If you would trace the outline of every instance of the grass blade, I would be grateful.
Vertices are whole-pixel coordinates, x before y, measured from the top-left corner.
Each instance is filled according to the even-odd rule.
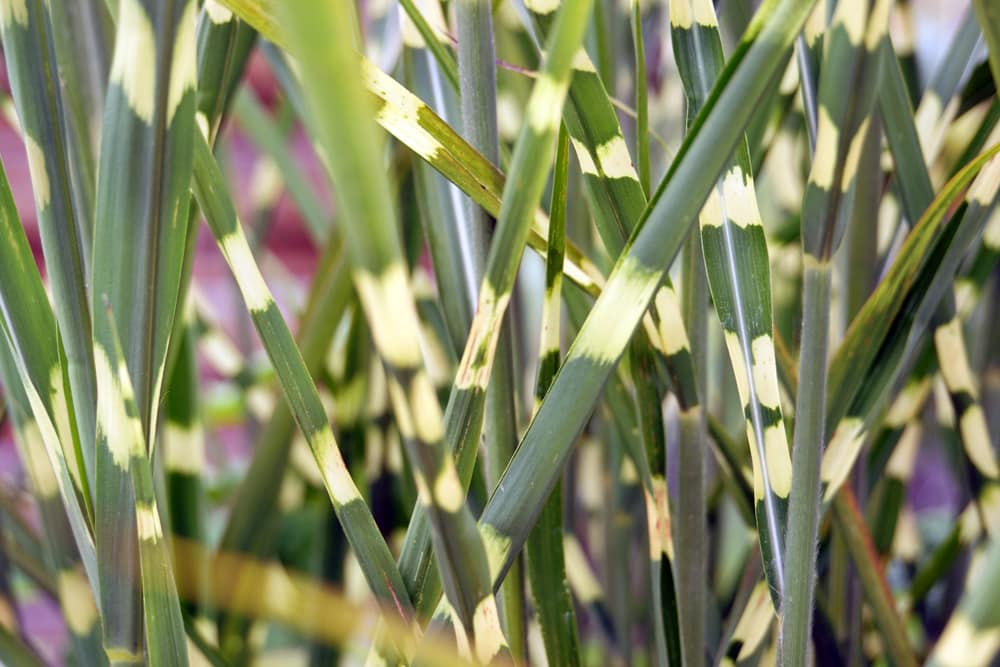
[[[368,583],[376,597],[386,610],[403,623],[409,623],[413,613],[409,599],[389,551],[343,460],[315,386],[290,333],[255,263],[220,171],[202,136],[195,143],[194,170],[194,192],[198,202],[232,272],[277,375],[290,409],[314,456],[327,491]],[[253,515],[241,515],[252,523],[245,528],[252,530]]]
[[[70,458],[82,457],[84,468],[79,472],[94,480],[94,411],[96,403],[93,362],[90,354],[91,328],[88,305],[86,268],[90,253],[81,233],[80,213],[75,208],[69,168],[69,153],[61,126],[64,111],[53,44],[50,18],[42,1],[32,0],[5,14],[0,27],[4,44],[9,78],[28,157],[39,224],[61,338],[64,345],[78,435],[63,443]],[[88,480],[78,479],[77,484],[89,493]]]
[[[824,443],[828,353],[834,253],[839,249],[850,216],[855,178],[880,77],[878,62],[881,45],[887,35],[890,4],[887,0],[844,0],[837,5],[831,28],[827,32],[819,91],[818,124],[815,152],[804,197],[801,229],[804,259],[803,317],[796,413],[788,543],[787,579],[788,587],[780,625],[781,659],[783,665],[798,665],[806,660],[812,627],[817,536],[819,524],[821,463]],[[846,81],[851,94],[844,95],[843,86]]]
[[[988,50],[990,67],[995,82],[1000,80],[1000,10],[995,3],[991,3],[986,0],[972,0],[972,6],[986,42]]]
[[[579,642],[575,613],[566,577],[566,562],[564,550],[563,502],[562,483],[557,483],[526,542],[527,569],[534,602],[549,664],[574,667],[580,663],[578,646]],[[566,204],[566,184],[568,173],[569,139],[564,126],[560,131],[553,182],[545,289],[539,350],[539,367],[535,392],[535,406],[539,405],[559,368],[562,271],[562,250],[565,240]]]
[[[779,395],[773,344],[768,250],[756,198],[745,139],[739,144],[728,172],[721,178],[699,220],[708,279],[722,325],[746,420],[754,473],[754,490],[761,549],[773,597],[777,606],[783,591],[784,537],[791,468]],[[688,100],[688,114],[692,119],[702,107],[723,65],[722,44],[714,11],[708,2],[698,1],[672,4],[671,24],[676,56]]]
[[[138,540],[139,580],[134,585],[141,590],[144,641],[131,650],[132,645],[116,640],[132,638],[118,634],[119,628],[106,629],[106,651],[112,664],[144,661],[152,667],[162,665],[187,666],[187,643],[172,569],[155,498],[150,458],[144,441],[143,428],[112,315],[109,309],[106,313],[112,343],[110,349],[94,346],[99,396],[97,423],[99,481],[106,482],[98,488],[100,501],[116,500],[129,508],[119,507],[121,514],[99,507],[103,514],[135,521],[134,530],[126,530],[122,525],[110,541],[123,552],[130,549],[122,540],[134,536]],[[112,485],[123,493],[132,492],[132,498],[102,495]],[[106,601],[128,607],[128,599],[105,597]],[[115,588],[102,578],[102,587]],[[125,591],[133,582],[126,582]],[[100,537],[111,534],[99,532]]]

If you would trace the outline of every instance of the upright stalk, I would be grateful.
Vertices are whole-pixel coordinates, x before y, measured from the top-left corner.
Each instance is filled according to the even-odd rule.
[[[679,526],[676,532],[678,598],[684,603],[680,620],[684,664],[690,667],[705,665],[705,621],[707,606],[707,536],[705,485],[705,452],[707,445],[706,417],[702,406],[681,413],[680,422],[681,434],[679,452],[677,508]],[[688,328],[697,386],[708,388],[707,338],[708,286],[703,257],[701,235],[692,229],[684,249],[684,271],[681,296],[685,323]]]
[[[845,0],[839,3],[825,45],[825,54],[818,98],[818,120],[809,115],[806,122],[815,124],[816,149],[804,198],[801,226],[804,270],[802,329],[794,438],[792,486],[790,496],[786,567],[786,592],[780,618],[780,663],[787,666],[805,665],[812,626],[818,527],[821,501],[821,462],[825,442],[832,265],[832,259],[841,242],[850,216],[859,154],[864,141],[878,85],[878,50],[886,33],[889,7],[887,0]]]
[[[496,100],[496,73],[491,0],[459,0],[456,6],[457,31],[460,36],[458,47],[458,62],[463,134],[470,144],[495,165],[500,163]],[[484,419],[484,429],[487,483],[491,490],[497,484],[518,442],[516,387],[514,379],[513,338],[510,314],[503,317],[493,370],[487,392]],[[501,621],[507,636],[512,656],[516,659],[523,659],[525,652],[524,572],[519,558],[508,574],[501,588],[499,600]],[[469,236],[472,242],[477,283],[482,280],[491,238],[492,217],[470,199]],[[471,308],[475,309],[478,292],[475,285],[470,296]]]

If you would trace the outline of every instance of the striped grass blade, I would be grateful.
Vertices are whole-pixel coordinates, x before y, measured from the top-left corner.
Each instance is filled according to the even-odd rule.
[[[343,460],[315,386],[299,351],[255,262],[221,173],[203,137],[200,133],[195,142],[194,171],[194,194],[213,234],[233,274],[276,373],[292,415],[305,437],[319,468],[323,481],[345,533],[355,552],[369,586],[385,610],[406,626],[412,620],[412,606],[389,550]]]
[[[25,428],[31,433],[30,440],[43,448],[43,452],[33,451],[33,455],[47,461],[55,478],[55,489],[63,506],[85,575],[84,584],[97,591],[97,565],[92,532],[93,510],[85,501],[90,495],[77,489],[72,469],[82,470],[82,461],[65,457],[64,445],[72,441],[73,424],[68,383],[62,363],[61,347],[55,319],[24,231],[18,219],[15,204],[4,172],[0,171],[0,328],[17,376],[4,378],[5,383],[18,379],[30,411],[24,415]]]
[[[526,542],[527,569],[534,602],[549,664],[573,667],[580,664],[578,632],[575,613],[566,577],[566,561],[564,549],[563,501],[562,484],[557,483]],[[558,369],[560,360],[560,333],[562,274],[562,251],[565,242],[566,200],[569,154],[569,136],[564,126],[560,129],[553,180],[542,320],[539,348],[539,366],[535,391],[535,406],[539,405]]]
[[[198,5],[192,0],[165,3],[124,0],[118,6],[117,35],[104,114],[97,192],[92,291],[95,364],[113,358],[114,335],[121,336],[127,372],[133,384],[145,444],[152,450],[168,343],[174,321],[186,242],[195,104],[195,21]],[[107,441],[98,447],[96,528],[106,648],[113,662],[142,654],[140,571],[134,490],[120,451],[115,450],[119,434],[105,429]],[[121,400],[112,384],[102,387],[98,382],[97,403],[117,409]],[[115,323],[110,327],[105,308],[112,311]]]
[[[144,637],[135,645],[117,642],[119,628],[105,629],[106,651],[111,664],[125,664],[141,661],[151,666],[170,665],[186,666],[188,662],[187,646],[179,601],[163,529],[156,503],[150,456],[144,441],[143,428],[111,311],[106,310],[107,325],[112,341],[109,348],[94,347],[98,386],[98,404],[97,425],[99,481],[109,481],[118,488],[133,493],[132,498],[116,497],[119,502],[130,504],[131,512],[123,512],[114,518],[135,521],[134,530],[125,530],[122,526],[112,542],[120,553],[131,549],[121,539],[133,536],[138,540],[138,581],[134,584],[140,590]],[[104,597],[124,606],[129,600]],[[100,487],[98,497],[103,500],[104,487]]]
[[[832,260],[841,243],[852,208],[853,188],[880,77],[879,57],[884,54],[880,46],[887,36],[890,3],[886,0],[846,0],[839,2],[824,41],[824,54],[818,94],[818,125],[815,151],[803,201],[801,229],[804,267],[802,342],[799,363],[799,382],[796,400],[795,450],[788,531],[788,553],[796,556],[787,560],[786,570],[788,589],[783,608],[780,635],[782,665],[797,665],[806,660],[811,633],[819,517],[821,461],[826,434],[824,420],[833,272]],[[851,92],[845,96],[843,86],[846,81]]]
[[[726,343],[744,411],[754,473],[754,492],[760,546],[775,605],[779,606],[783,590],[784,544],[788,497],[791,484],[791,465],[779,394],[773,341],[771,336],[772,324],[769,263],[766,240],[758,208],[746,142],[742,139],[727,173],[720,179],[699,218],[705,264],[713,299],[723,327]],[[693,118],[702,108],[723,66],[724,58],[717,20],[710,2],[685,0],[671,3],[671,27],[676,57],[687,97],[689,118]]]
[[[0,16],[0,29],[5,47],[7,68],[29,164],[37,214],[60,334],[66,354],[66,365],[73,397],[74,417],[79,432],[63,443],[70,458],[83,457],[84,468],[73,475],[84,474],[90,480],[94,480],[94,411],[96,403],[93,361],[90,353],[91,325],[88,309],[87,270],[91,249],[84,242],[91,237],[80,233],[90,228],[80,221],[80,212],[76,210],[71,181],[69,154],[62,129],[65,110],[62,99],[47,2],[33,0],[14,4]],[[77,485],[89,493],[89,483],[77,477]]]

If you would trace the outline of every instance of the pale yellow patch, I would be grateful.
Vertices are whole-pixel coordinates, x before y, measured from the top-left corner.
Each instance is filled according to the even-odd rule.
[[[705,204],[700,215],[699,220],[701,227],[723,227],[722,208],[720,197],[720,189],[717,185],[709,194]]]
[[[618,359],[627,345],[633,329],[620,323],[630,320],[634,311],[644,309],[660,279],[659,272],[649,270],[627,255],[619,264],[598,300],[572,348],[575,353],[602,364],[610,363]],[[619,324],[609,330],[587,325],[592,322],[615,322]]]
[[[607,178],[627,178],[638,180],[637,174],[633,165],[629,151],[624,139],[621,135],[617,135],[606,142],[598,146],[596,153],[601,170]]]
[[[499,622],[495,598],[490,594],[483,598],[477,605],[473,615],[473,631],[475,638],[475,649],[477,658],[484,664],[488,664],[507,644]]]
[[[803,29],[803,33],[807,44],[811,49],[826,30],[827,10],[827,4],[826,0],[819,0],[807,19]],[[789,69],[794,70],[797,78],[797,69],[793,58],[789,63]],[[788,89],[783,89],[784,93]]]
[[[745,405],[749,402],[749,384],[746,360],[744,356],[742,346],[736,333],[735,332],[725,331],[724,336],[737,386],[739,398],[742,404]]]
[[[743,227],[761,223],[761,219],[752,182],[747,180],[742,170],[737,166],[728,171],[723,181],[722,190],[724,213],[736,226]]]
[[[488,385],[489,379],[501,328],[501,324],[511,296],[510,292],[498,294],[490,281],[485,279],[480,290],[477,308],[472,324],[465,350],[456,375],[455,386],[461,389],[473,387],[485,390]]]
[[[885,470],[886,474],[901,480],[908,480],[914,468],[916,457],[919,451],[920,438],[922,433],[922,425],[918,422],[914,422],[906,426],[887,463]]]
[[[854,179],[861,153],[868,130],[870,120],[870,116],[864,119],[852,138],[849,147],[845,161],[843,176],[841,183],[841,187],[842,191],[847,191]]]
[[[977,628],[961,609],[950,620],[936,646],[932,656],[932,662],[949,667],[966,667],[974,665],[988,665],[1000,647],[1000,626],[984,629]]]
[[[439,141],[420,125],[419,114],[430,112],[429,108],[414,95],[389,76],[380,70],[369,61],[363,60],[361,66],[362,74],[367,88],[373,92],[386,103],[375,114],[376,121],[400,141],[425,160],[433,161],[437,153],[442,147]]]
[[[450,513],[458,513],[462,508],[465,501],[465,494],[462,488],[458,475],[450,455],[446,460],[443,470],[437,476],[434,486],[434,497],[438,506]]]
[[[601,586],[594,574],[578,540],[573,535],[564,533],[563,538],[563,545],[566,573],[570,586],[578,600],[585,605],[601,600],[603,596]]]
[[[218,329],[211,329],[199,338],[198,343],[208,362],[221,374],[226,377],[232,377],[238,374],[243,368],[243,359],[233,342]]]
[[[561,0],[525,0],[525,6],[531,11],[535,13],[544,15],[549,14],[557,10],[561,4]]]
[[[623,456],[619,470],[619,478],[624,485],[633,485],[639,482],[639,476],[637,468],[629,456]]]
[[[429,487],[425,477],[420,471],[414,470],[413,474],[419,501],[425,506],[432,506],[434,501]]]
[[[206,140],[209,139],[210,131],[210,126],[206,114],[201,111],[197,111],[195,115],[196,126]]]
[[[289,474],[283,476],[280,485],[277,503],[279,508],[283,511],[290,512],[301,506],[305,496],[306,485],[302,478],[297,475]]]
[[[53,421],[58,434],[66,464],[73,479],[79,486],[82,476],[80,465],[74,451],[70,409],[67,397],[67,388],[63,378],[61,364],[55,364],[50,371],[49,384],[51,391],[50,396],[53,415]]]
[[[931,389],[931,379],[926,377],[914,382],[908,382],[892,404],[885,418],[886,426],[897,428],[914,418],[926,401]]]
[[[659,319],[659,325],[660,337],[664,344],[664,351],[668,356],[690,348],[689,341],[681,312],[679,299],[671,287],[663,286],[656,292],[655,302]]]
[[[155,542],[162,538],[162,531],[160,521],[156,507],[153,505],[146,505],[140,504],[136,506],[136,516],[138,536],[140,540]]]
[[[792,473],[787,438],[784,430],[780,424],[766,428],[764,433],[765,455],[767,464],[768,480],[774,494],[782,498],[787,498],[790,491]]]
[[[824,502],[830,501],[846,478],[855,460],[863,442],[865,433],[862,420],[854,417],[849,417],[841,420],[836,428],[824,455],[821,466],[821,479],[827,485],[824,497]]]
[[[90,633],[98,619],[98,614],[93,593],[81,569],[66,569],[60,571],[58,575],[58,595],[67,625],[73,634],[79,636],[85,636]]]
[[[753,360],[753,377],[758,400],[764,406],[775,409],[780,409],[780,401],[774,347],[771,335],[762,335],[752,340],[751,349]]]
[[[39,429],[37,423],[32,420],[24,423],[20,431],[22,445],[19,452],[23,455],[36,494],[41,498],[53,498],[59,493],[59,487]]]
[[[26,0],[0,0],[0,25],[5,29],[13,23],[23,26],[27,26],[28,22],[28,10]]]
[[[662,547],[660,541],[660,535],[657,527],[658,523],[658,519],[655,504],[655,500],[648,491],[644,493],[645,511],[647,522],[647,530],[650,561],[659,562],[662,557]]]
[[[411,395],[412,415],[417,437],[426,444],[433,445],[440,442],[443,437],[443,423],[440,406],[434,389],[427,374],[423,372],[417,372],[413,379],[410,389]]]
[[[914,115],[914,123],[925,155],[929,155],[933,144],[932,137],[942,115],[943,107],[943,102],[941,98],[933,89],[927,91],[922,97]]]
[[[672,0],[669,4],[670,21],[673,26],[683,29],[689,29],[695,24],[705,27],[717,27],[717,22],[714,10],[709,0]]]
[[[237,226],[235,230],[223,238],[221,243],[223,253],[235,277],[248,309],[253,313],[260,313],[266,311],[274,301],[257,264],[241,227]]]
[[[887,33],[890,10],[892,3],[888,0],[876,0],[876,1],[870,13],[865,38],[865,46],[868,51],[874,51],[880,41]]]
[[[532,91],[527,110],[528,120],[533,130],[539,134],[553,131],[558,128],[561,117],[562,109],[568,87],[568,81],[557,81],[545,72],[537,80]]]
[[[909,508],[905,506],[901,509],[894,536],[891,549],[893,554],[905,562],[915,562],[922,555],[922,543],[915,515]]]
[[[231,11],[217,0],[205,0],[203,7],[205,12],[213,23],[218,24],[224,24],[232,20],[233,16]]]
[[[867,3],[863,0],[840,0],[837,5],[834,20],[834,25],[840,23],[844,28],[851,43],[856,46],[860,46],[864,36],[866,16],[865,7]]]
[[[491,579],[496,580],[511,548],[511,538],[502,534],[489,523],[482,522],[477,526],[486,552],[490,575]]]
[[[406,401],[405,392],[394,377],[389,379],[388,386],[390,399],[395,417],[396,423],[403,438],[408,440],[412,440],[416,433],[409,407]]]
[[[742,641],[742,647],[736,660],[741,661],[756,652],[766,635],[775,617],[766,582],[759,582],[754,589],[738,622],[733,634],[733,639]]]
[[[155,46],[155,36],[150,20],[139,0],[119,0],[119,6],[117,40],[110,75],[111,81],[120,85],[127,100],[134,113],[147,124],[152,122],[155,100],[156,63]]]
[[[972,462],[983,475],[995,480],[999,474],[997,460],[991,444],[991,440],[982,407],[977,403],[966,409],[960,418],[959,425],[964,447]]]
[[[136,418],[127,415],[124,392],[119,380],[120,374],[112,371],[108,357],[101,345],[94,345],[94,355],[97,397],[97,426],[100,433],[104,434],[114,463],[123,470],[128,470],[131,455],[138,445],[135,441],[141,433],[141,426]]]
[[[944,359],[948,362],[941,365],[941,372],[949,389],[953,392],[963,391],[967,392],[973,396],[977,396],[977,388],[967,359],[961,324],[958,318],[954,318],[947,323],[937,328],[934,333],[934,341],[940,359]]]
[[[974,181],[967,194],[966,199],[971,203],[975,203],[983,207],[988,207],[996,196],[998,188],[1000,188],[1000,156],[994,156],[983,168]]]
[[[164,436],[166,451],[166,465],[168,470],[199,477],[204,471],[205,461],[204,431],[198,426],[184,425],[171,421],[167,421],[164,431]]]
[[[995,251],[1000,250],[1000,207],[997,207],[991,215],[989,220],[986,225],[983,234],[983,243],[986,247]]]
[[[270,419],[276,404],[276,396],[269,386],[261,384],[257,384],[248,389],[245,394],[245,400],[251,414],[258,420],[263,422]]]
[[[46,210],[50,202],[50,185],[47,172],[44,152],[34,139],[29,134],[24,133],[23,138],[36,205],[40,212]]]
[[[376,276],[363,269],[355,270],[354,280],[369,320],[377,323],[372,332],[377,348],[384,359],[397,368],[412,368],[421,364],[421,354],[417,334],[419,323],[411,295],[407,275],[402,263],[397,261]]]
[[[173,61],[171,67],[167,107],[167,126],[171,124],[175,113],[185,93],[195,89],[197,78],[197,60],[196,35],[197,3],[192,0],[188,0],[188,3],[177,27],[177,34],[173,51]]]
[[[341,505],[360,499],[360,494],[343,459],[330,427],[326,425],[313,436],[314,444],[313,449],[319,455],[322,472],[329,493],[334,501]]]
[[[837,156],[837,149],[839,138],[839,133],[837,127],[831,119],[827,110],[823,105],[819,105],[817,139],[815,152],[809,178],[812,183],[823,189],[828,189],[833,185],[834,172]]]
[[[656,476],[651,480],[652,490],[652,497],[648,492],[644,494],[646,504],[647,524],[651,560],[660,560],[663,554],[667,555],[668,559],[673,560],[673,548],[670,516],[668,506],[668,491],[665,479],[661,476]]]
[[[598,176],[597,168],[590,153],[585,145],[580,141],[574,138],[570,138],[574,147],[578,162],[582,173],[587,175]]]
[[[585,49],[582,46],[576,53],[573,58],[572,65],[572,69],[585,72],[596,73],[595,67],[591,59]]]

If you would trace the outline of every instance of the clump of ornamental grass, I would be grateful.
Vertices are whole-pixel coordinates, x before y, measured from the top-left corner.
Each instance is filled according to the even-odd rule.
[[[6,178],[0,180],[0,368],[3,402],[32,500],[8,477],[1,484],[0,657],[4,664],[406,664],[693,665],[992,665],[1000,648],[1000,489],[995,437],[1000,430],[1000,346],[997,337],[1000,243],[1000,10],[990,0],[972,0],[953,30],[916,31],[917,0],[570,0],[285,0],[2,0],[0,26],[14,124],[25,148],[42,255],[36,259]],[[63,646],[36,629],[37,599],[57,610],[68,636]],[[195,242],[203,228],[231,274],[233,287],[204,277],[214,250]],[[919,34],[948,45],[930,71],[918,65]],[[284,255],[270,238],[299,233],[310,260]],[[255,94],[247,64],[271,77],[267,105]],[[277,209],[292,203],[299,226],[270,228]],[[236,319],[208,305],[239,295]]]

